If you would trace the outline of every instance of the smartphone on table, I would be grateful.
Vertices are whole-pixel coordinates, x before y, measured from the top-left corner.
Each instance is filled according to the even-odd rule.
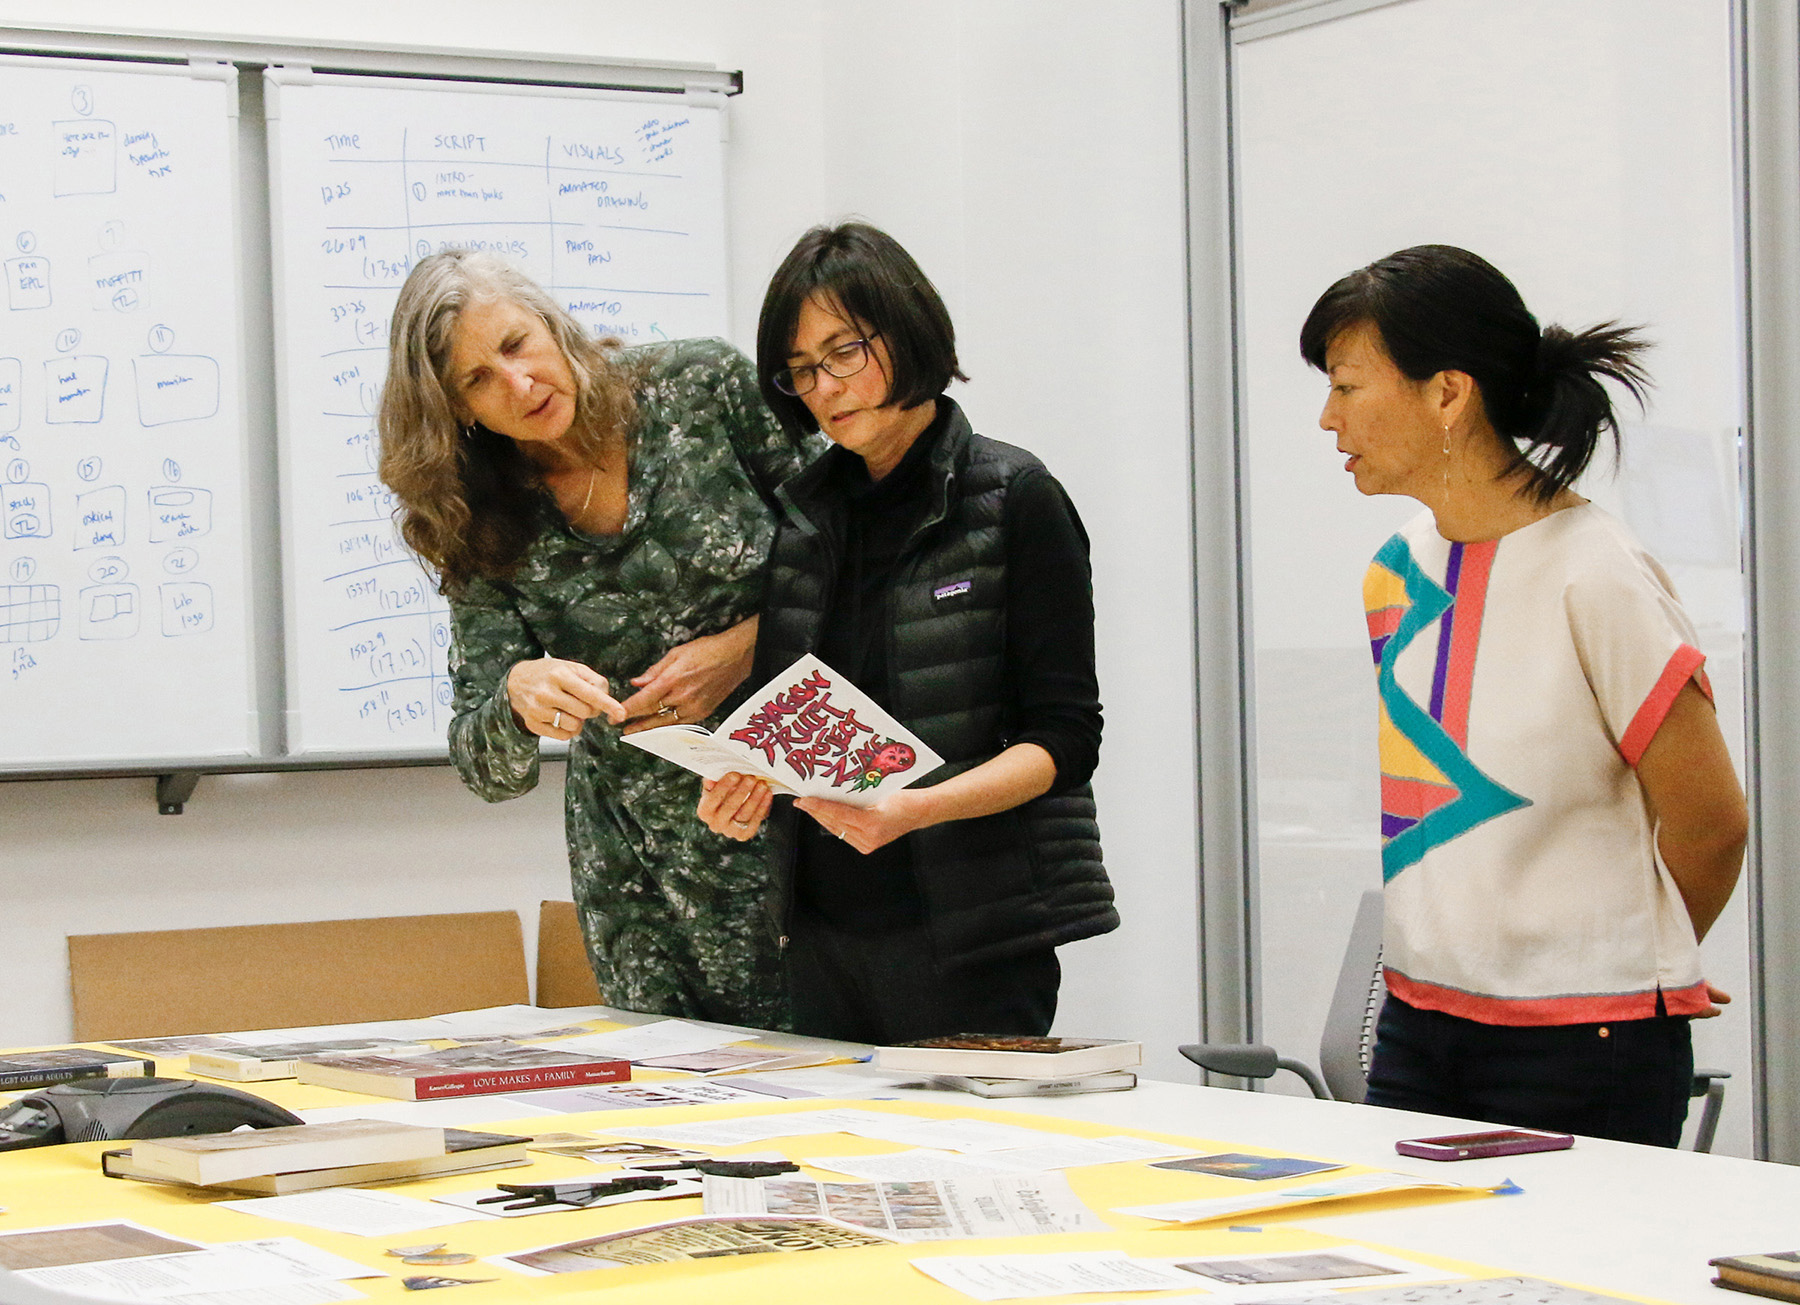
[[[1398,1154],[1419,1158],[1444,1161],[1501,1156],[1532,1152],[1572,1148],[1574,1139],[1571,1134],[1514,1128],[1402,1140],[1395,1143]]]

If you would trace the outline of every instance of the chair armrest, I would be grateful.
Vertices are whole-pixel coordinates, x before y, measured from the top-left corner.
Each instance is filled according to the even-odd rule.
[[[1183,1056],[1207,1071],[1229,1076],[1256,1079],[1267,1079],[1274,1075],[1280,1066],[1275,1048],[1260,1044],[1187,1044],[1177,1048]]]

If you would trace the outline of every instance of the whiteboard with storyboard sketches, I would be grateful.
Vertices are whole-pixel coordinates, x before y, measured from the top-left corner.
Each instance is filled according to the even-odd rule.
[[[635,343],[724,333],[726,326],[722,102],[562,88],[329,76],[272,68],[265,75],[271,169],[281,468],[288,751],[301,754],[441,752],[450,709],[448,610],[430,575],[405,548],[392,524],[393,501],[376,476],[375,410],[386,366],[388,323],[401,283],[418,257],[455,245],[503,253],[552,292],[587,329]]]
[[[244,757],[259,749],[252,653],[238,252],[237,84],[232,66],[0,56],[0,542],[0,771],[161,759]]]

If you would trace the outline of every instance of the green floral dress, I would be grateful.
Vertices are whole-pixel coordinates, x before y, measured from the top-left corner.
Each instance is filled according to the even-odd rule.
[[[538,783],[538,738],[517,724],[506,696],[506,675],[518,661],[545,655],[584,663],[607,677],[621,699],[631,690],[628,682],[678,644],[723,630],[757,613],[774,520],[758,489],[773,490],[818,449],[787,437],[760,397],[753,365],[723,340],[694,340],[630,350],[624,360],[635,375],[639,418],[631,453],[627,518],[617,536],[590,536],[572,529],[546,495],[541,530],[510,580],[473,582],[452,601],[454,716],[449,732],[450,754],[468,788],[490,802],[516,797]],[[618,729],[596,718],[571,742],[564,803],[573,893],[601,994],[608,1005],[773,1028],[785,1024],[774,933],[761,904],[770,871],[761,839],[740,843],[711,833],[696,817],[699,777],[621,742]]]

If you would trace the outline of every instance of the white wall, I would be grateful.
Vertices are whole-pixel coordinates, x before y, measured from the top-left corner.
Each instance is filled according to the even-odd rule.
[[[1107,737],[1098,786],[1107,851],[1126,925],[1117,935],[1066,949],[1062,1029],[1145,1038],[1154,1072],[1183,1074],[1172,1046],[1195,1036],[1194,801],[1183,281],[1179,38],[1176,0],[876,4],[709,0],[648,4],[600,0],[533,0],[497,23],[492,5],[465,0],[287,5],[201,0],[155,5],[127,0],[0,0],[0,21],[213,33],[259,39],[372,41],[701,61],[745,70],[747,93],[733,102],[730,165],[733,338],[749,347],[766,275],[806,225],[856,212],[894,231],[939,283],[956,318],[972,383],[957,394],[981,431],[1037,450],[1069,488],[1093,538]],[[529,917],[541,897],[567,894],[555,772],[532,797],[491,808],[466,795],[446,769],[207,778],[182,817],[157,817],[148,779],[0,784],[0,846],[9,908],[0,914],[0,980],[10,992],[0,1046],[67,1037],[65,934],[516,906]]]

